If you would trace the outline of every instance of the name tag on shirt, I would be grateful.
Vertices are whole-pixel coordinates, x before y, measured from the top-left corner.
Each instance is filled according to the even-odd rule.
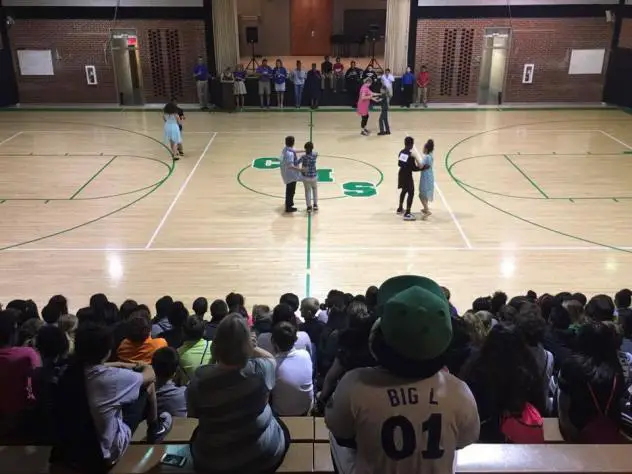
[[[402,162],[406,163],[408,161],[409,155],[403,154],[405,153],[400,153],[399,157],[399,161]]]

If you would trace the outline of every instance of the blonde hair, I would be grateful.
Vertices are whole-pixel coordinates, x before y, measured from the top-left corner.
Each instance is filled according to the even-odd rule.
[[[493,316],[489,311],[479,311],[475,313],[471,311],[467,311],[463,316],[464,321],[466,324],[467,331],[473,344],[481,347],[491,329]]]

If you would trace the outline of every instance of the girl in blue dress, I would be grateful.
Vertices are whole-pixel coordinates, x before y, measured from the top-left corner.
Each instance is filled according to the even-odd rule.
[[[431,211],[429,210],[428,203],[433,201],[434,193],[433,153],[434,149],[434,141],[430,138],[423,147],[423,155],[419,163],[419,168],[421,169],[421,173],[419,187],[419,195],[423,208],[422,210],[423,218],[426,218],[431,215]]]
[[[164,134],[165,144],[169,145],[172,154],[173,160],[178,160],[178,149],[182,142],[182,137],[180,129],[181,120],[178,112],[178,108],[174,103],[170,103],[165,106],[163,120],[164,118]]]

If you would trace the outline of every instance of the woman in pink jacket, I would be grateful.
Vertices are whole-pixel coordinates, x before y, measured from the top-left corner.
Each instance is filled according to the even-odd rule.
[[[370,88],[372,81],[370,78],[365,78],[359,92],[359,96],[357,106],[357,112],[361,117],[361,134],[366,136],[370,134],[366,127],[368,122],[369,116],[369,109],[370,103],[374,96]]]

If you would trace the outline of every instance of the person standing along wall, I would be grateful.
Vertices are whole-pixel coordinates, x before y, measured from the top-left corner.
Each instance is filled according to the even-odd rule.
[[[271,67],[267,64],[267,59],[264,58],[261,65],[256,69],[256,73],[259,79],[258,86],[258,90],[260,98],[260,103],[262,110],[265,106],[268,110],[270,107],[271,81],[273,72]]]
[[[413,101],[413,94],[415,79],[415,77],[411,67],[409,66],[406,71],[402,77],[401,82],[401,89],[403,93],[403,100],[402,107],[410,108],[410,106]]]
[[[296,68],[292,71],[291,75],[291,79],[294,84],[295,98],[295,107],[300,108],[302,104],[302,99],[306,77],[306,72],[302,68],[302,64],[300,60],[296,60]]]
[[[202,56],[198,56],[197,63],[194,69],[194,77],[196,81],[197,95],[199,104],[202,110],[208,109],[208,86],[209,72],[207,67]]]
[[[351,61],[350,66],[345,75],[345,79],[346,89],[350,98],[351,103],[350,104],[352,108],[356,108],[358,98],[359,94],[359,90],[362,82],[362,77],[363,73],[362,69],[358,68],[355,61]]]
[[[423,104],[423,106],[427,108],[428,93],[428,89],[430,78],[425,65],[422,66],[417,78],[417,98],[416,102],[420,105]]]

